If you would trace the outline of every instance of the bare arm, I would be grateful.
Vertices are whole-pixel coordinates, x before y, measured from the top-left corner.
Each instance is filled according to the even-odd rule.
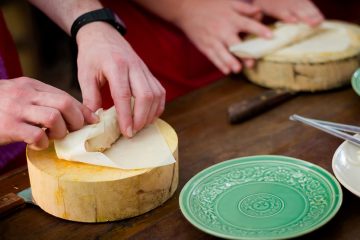
[[[84,0],[80,1],[68,0],[30,0],[28,1],[38,8],[48,16],[59,26],[67,33],[70,35],[70,31],[72,23],[74,22],[76,18],[85,13],[94,10],[99,9],[103,7],[99,1],[95,0],[88,1],[88,0],[84,1]]]

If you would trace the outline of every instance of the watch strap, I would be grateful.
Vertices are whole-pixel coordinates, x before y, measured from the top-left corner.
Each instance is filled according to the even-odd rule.
[[[74,22],[71,27],[71,38],[76,39],[77,32],[81,29],[80,28],[87,24],[92,22],[101,21],[106,22],[112,25],[120,34],[124,35],[126,32],[126,28],[124,23],[118,18],[116,14],[114,14],[112,10],[108,8],[101,8],[103,9],[99,9],[85,13],[78,17]]]

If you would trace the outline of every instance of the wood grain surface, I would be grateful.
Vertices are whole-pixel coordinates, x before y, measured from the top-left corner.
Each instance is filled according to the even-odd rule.
[[[331,160],[334,152],[342,141],[317,130],[289,120],[289,116],[295,113],[309,117],[337,122],[360,125],[360,98],[349,87],[327,92],[310,94],[302,94],[267,112],[249,121],[236,125],[229,125],[227,117],[227,109],[232,103],[255,97],[266,90],[241,79],[223,79],[214,84],[169,103],[163,118],[175,128],[179,136],[180,180],[178,190],[172,198],[160,207],[145,214],[131,219],[109,223],[91,224],[76,223],[59,219],[52,216],[33,206],[28,206],[5,217],[0,220],[0,239],[8,240],[13,239],[34,239],[38,240],[59,239],[64,240],[71,239],[84,240],[99,239],[103,240],[120,239],[216,239],[192,227],[181,214],[178,203],[178,195],[184,184],[194,175],[205,168],[228,159],[251,155],[268,154],[284,155],[302,159],[317,164],[331,172]],[[344,189],[344,199],[343,204],[336,216],[327,224],[314,232],[304,236],[299,239],[359,239],[360,233],[360,199]],[[19,191],[29,186],[28,177],[25,169],[19,169],[13,173],[0,177],[0,195]]]

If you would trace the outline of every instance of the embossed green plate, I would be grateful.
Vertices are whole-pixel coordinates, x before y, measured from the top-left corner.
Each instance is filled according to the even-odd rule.
[[[330,220],[340,208],[342,201],[342,193],[340,185],[332,175],[320,167],[305,161],[283,156],[261,155],[234,159],[217,164],[202,171],[193,177],[184,187],[181,192],[179,201],[181,210],[184,215],[194,226],[207,233],[220,237],[230,239],[282,239],[296,237],[315,230]]]

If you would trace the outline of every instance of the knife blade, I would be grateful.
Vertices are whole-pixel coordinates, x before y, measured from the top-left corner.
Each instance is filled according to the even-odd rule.
[[[233,104],[228,107],[228,114],[229,120],[231,124],[236,124],[247,120],[260,114],[265,112],[278,105],[296,96],[297,93],[286,90],[278,90],[270,89],[272,90],[267,90],[261,94],[253,98],[244,100]]]
[[[17,193],[10,193],[0,197],[0,216],[6,215],[8,213],[18,208],[24,207],[27,204],[31,204],[36,205],[32,197],[31,188],[29,187]]]

